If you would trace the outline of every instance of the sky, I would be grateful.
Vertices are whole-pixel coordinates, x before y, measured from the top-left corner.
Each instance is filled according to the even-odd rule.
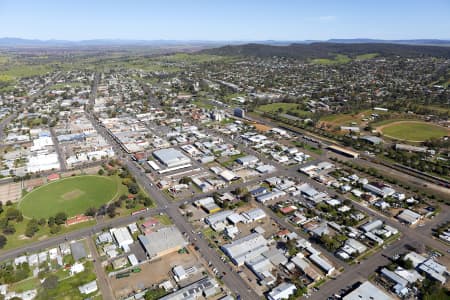
[[[213,40],[217,41],[298,40],[324,40],[332,38],[421,39],[450,39],[450,0],[280,0],[276,1],[256,0],[173,0],[146,1],[133,0],[0,0],[0,37],[13,37],[37,39],[83,40],[96,39],[160,40]]]

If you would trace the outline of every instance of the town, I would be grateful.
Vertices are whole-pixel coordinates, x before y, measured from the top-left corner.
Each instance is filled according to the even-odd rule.
[[[191,300],[269,299],[353,300],[450,299],[450,42],[445,40],[401,40],[340,39],[285,42],[281,39],[254,42],[189,40],[33,40],[0,37],[0,299]],[[315,21],[334,23],[336,17],[323,15]],[[184,31],[195,21],[186,21],[177,31]],[[86,27],[77,23],[77,32]]]

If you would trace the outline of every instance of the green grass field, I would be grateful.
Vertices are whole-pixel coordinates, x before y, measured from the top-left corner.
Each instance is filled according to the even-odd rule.
[[[398,121],[400,122],[395,122],[384,125],[379,129],[383,134],[383,135],[394,139],[418,142],[424,141],[428,139],[435,138],[439,138],[450,134],[450,130],[443,127],[432,124],[419,121]]]
[[[356,58],[358,60],[366,60],[374,58],[378,56],[378,53],[366,53],[368,54],[357,55]]]
[[[337,54],[333,59],[325,58],[320,58],[311,60],[312,63],[314,64],[331,65],[338,64],[342,64],[350,62],[352,59],[345,55],[339,54]]]
[[[108,202],[117,196],[119,187],[119,183],[113,178],[102,176],[77,176],[63,179],[48,184],[38,188],[31,192],[25,195],[19,204],[19,209],[21,209],[24,216],[38,218],[46,218],[53,216],[59,212],[66,212],[70,217],[85,212],[88,207],[98,207]]]
[[[306,117],[311,115],[311,113],[310,112],[299,109],[302,105],[295,103],[286,103],[281,102],[277,103],[274,103],[262,105],[257,108],[257,110],[264,112],[271,113],[278,113],[281,108],[281,113],[296,113],[301,117]]]

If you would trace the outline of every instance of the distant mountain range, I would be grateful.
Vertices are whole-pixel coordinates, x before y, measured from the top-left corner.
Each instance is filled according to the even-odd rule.
[[[418,57],[429,56],[450,58],[450,47],[446,46],[414,45],[379,43],[342,43],[320,42],[321,43],[299,44],[294,44],[282,46],[276,45],[253,44],[237,45],[230,45],[209,49],[205,49],[200,52],[214,55],[237,56],[246,56],[269,57],[275,56],[282,57],[291,57],[304,60],[319,58],[328,58],[333,59],[338,54],[346,55],[350,57],[355,57],[362,54],[375,53],[382,57],[396,56],[409,57]]]
[[[450,46],[450,40],[428,39],[396,40],[390,40],[368,39],[363,38],[359,39],[331,39],[326,41],[314,40],[304,40],[306,41],[290,40],[281,41],[275,40],[249,41],[218,41],[196,40],[135,40],[113,39],[98,39],[74,41],[64,40],[50,40],[26,39],[11,37],[0,38],[0,47],[78,47],[101,46],[154,46],[159,47],[163,46],[198,45],[213,47],[228,45],[256,44],[277,45],[303,44],[324,43],[351,44],[369,44],[396,44],[421,45]]]

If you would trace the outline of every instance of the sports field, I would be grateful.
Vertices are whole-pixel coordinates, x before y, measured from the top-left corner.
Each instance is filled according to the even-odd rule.
[[[19,207],[25,217],[33,218],[46,218],[53,216],[59,212],[65,212],[70,216],[83,213],[90,207],[98,207],[108,202],[117,196],[119,183],[113,178],[104,176],[88,175],[82,176],[70,177],[53,182],[38,188],[25,195],[19,203]]]
[[[433,138],[439,138],[450,134],[450,130],[446,128],[436,125],[420,121],[398,121],[396,122],[388,123],[381,126],[377,127],[377,131],[381,132],[385,136],[393,139],[402,140],[413,142],[421,142]]]

